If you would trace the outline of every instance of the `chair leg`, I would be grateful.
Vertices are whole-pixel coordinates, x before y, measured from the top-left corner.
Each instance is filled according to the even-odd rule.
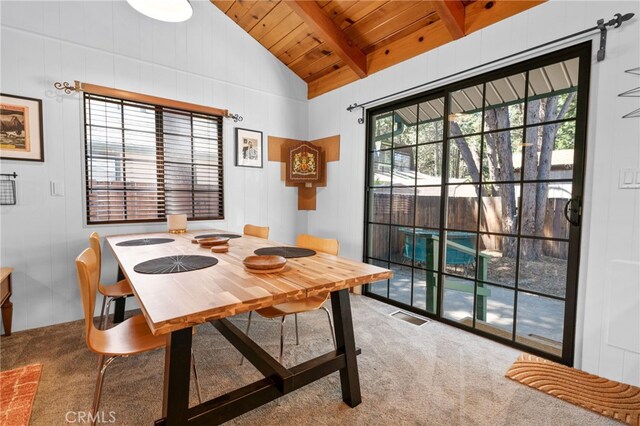
[[[117,356],[113,356],[104,361],[104,355],[100,355],[98,364],[99,364],[98,374],[94,396],[92,411],[93,416],[92,419],[92,426],[94,425],[97,417],[97,413],[99,406],[101,396],[102,388],[105,372],[110,363],[117,358]]]
[[[298,326],[298,313],[294,314],[295,324],[296,341],[296,345],[299,345],[299,341]]]
[[[281,365],[283,363],[284,345],[284,328],[286,317],[287,316],[283,316],[281,320],[280,331],[280,352],[279,361]]]
[[[245,334],[247,335],[247,337],[249,336],[249,332],[251,323],[252,315],[253,311],[250,311],[249,314],[247,326]],[[245,359],[243,355],[240,364],[241,365],[243,365],[244,359]]]
[[[113,301],[114,301],[118,298],[114,298],[110,297],[106,304],[105,317],[104,324],[104,328],[102,329],[107,329],[108,327],[108,318],[110,310],[110,307]]]
[[[196,365],[196,363],[193,348],[191,351],[191,365],[192,367],[197,394],[199,404],[201,404],[202,403],[201,392]]]
[[[105,316],[105,309],[107,296],[103,296],[103,297],[100,320],[99,329],[103,329],[103,324]]]
[[[334,349],[337,349],[336,341],[335,338],[334,329],[331,316],[328,309],[324,306],[321,306],[321,309],[323,309],[327,315],[328,320],[332,337],[332,340],[334,345]]]

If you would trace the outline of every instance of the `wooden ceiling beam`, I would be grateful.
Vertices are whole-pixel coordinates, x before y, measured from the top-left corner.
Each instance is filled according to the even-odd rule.
[[[465,35],[465,7],[461,0],[437,0],[432,1],[432,5],[435,10],[448,31],[454,40],[461,38]]]
[[[367,59],[365,55],[334,23],[318,5],[315,1],[295,0],[286,0],[287,5],[292,8],[318,36],[324,40],[326,44],[332,48],[335,52],[361,79],[367,76]]]
[[[442,18],[436,22],[421,28],[410,34],[367,53],[368,67],[368,73],[372,74],[452,41],[453,37]],[[545,2],[547,0],[521,0],[517,1],[499,0],[478,0],[465,7],[465,35],[482,29]],[[315,80],[308,80],[308,99],[316,97],[357,80],[356,75],[347,67],[342,67]]]

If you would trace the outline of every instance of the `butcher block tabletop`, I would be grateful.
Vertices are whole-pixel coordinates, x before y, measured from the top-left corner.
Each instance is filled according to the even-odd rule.
[[[282,303],[390,278],[392,274],[388,269],[319,252],[312,256],[288,259],[285,269],[281,272],[269,274],[257,274],[249,272],[243,267],[243,259],[254,254],[254,250],[264,247],[285,246],[284,244],[247,235],[229,240],[229,251],[225,253],[215,253],[192,242],[196,235],[207,233],[226,233],[230,231],[200,230],[180,234],[156,233],[109,236],[107,240],[125,276],[129,280],[150,328],[155,335],[163,334],[202,323]],[[175,255],[199,255],[218,258],[217,265],[193,271],[167,274],[146,274],[134,272],[134,267],[144,261]],[[120,242],[143,238],[171,238],[176,241],[163,244],[135,246],[117,246]]]

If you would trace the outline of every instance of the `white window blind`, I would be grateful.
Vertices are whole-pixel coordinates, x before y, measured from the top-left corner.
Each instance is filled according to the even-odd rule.
[[[98,95],[84,93],[85,109],[86,208],[87,222],[91,224],[164,221],[167,214],[186,214],[190,220],[224,219],[223,197],[222,116],[211,115]]]

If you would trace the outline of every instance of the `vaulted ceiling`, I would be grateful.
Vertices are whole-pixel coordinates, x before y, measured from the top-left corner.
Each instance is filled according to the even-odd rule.
[[[221,10],[298,75],[307,82],[310,99],[457,39],[544,2],[544,0],[427,0],[420,1],[386,0],[210,0]]]

